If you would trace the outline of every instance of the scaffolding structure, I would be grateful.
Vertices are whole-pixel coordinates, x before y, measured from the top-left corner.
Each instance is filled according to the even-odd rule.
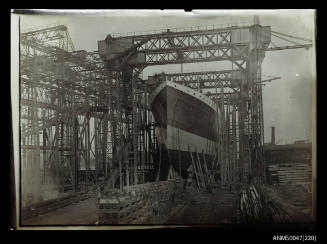
[[[79,192],[81,182],[96,181],[95,173],[105,167],[107,160],[108,142],[106,136],[106,131],[108,120],[108,92],[104,70],[104,65],[96,52],[74,51],[66,26],[56,26],[21,34],[20,39],[20,90],[20,102],[22,169],[23,184],[27,190],[29,184],[23,180],[36,180],[36,185],[56,185],[61,192],[71,189]],[[91,159],[95,165],[91,168]]]
[[[141,78],[142,71],[147,67],[157,65],[228,61],[232,64],[232,69],[219,71],[165,74],[166,79],[179,83],[202,92],[215,101],[220,108],[217,155],[218,163],[212,170],[219,170],[223,185],[239,182],[249,182],[255,179],[264,180],[264,168],[263,148],[264,136],[261,67],[266,51],[308,47],[312,44],[291,43],[294,45],[279,47],[275,45],[270,48],[272,34],[282,36],[283,34],[270,31],[270,26],[262,26],[257,23],[253,25],[239,27],[235,26],[216,28],[197,29],[186,31],[173,31],[169,30],[159,33],[138,34],[114,37],[108,35],[106,39],[99,42],[99,50],[94,52],[75,51],[66,26],[61,25],[24,33],[20,37],[20,89],[21,153],[22,185],[55,185],[60,193],[71,190],[76,192],[96,183],[101,175],[114,187],[122,189],[131,185],[147,182],[155,180],[154,170],[160,162],[160,153],[155,132],[156,124],[150,111],[148,96],[155,86],[149,81]]]

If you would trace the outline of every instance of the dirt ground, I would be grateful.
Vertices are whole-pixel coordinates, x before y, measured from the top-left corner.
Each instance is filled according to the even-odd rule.
[[[290,206],[295,213],[296,215],[295,221],[303,223],[307,223],[312,221],[312,194],[307,191],[302,187],[300,186],[296,186],[290,185],[288,186],[270,186],[270,189],[273,190],[278,197]]]
[[[182,194],[180,201],[180,210],[171,215],[165,224],[222,224],[237,223],[239,222],[238,207],[239,207],[238,200],[238,196],[235,195],[228,191],[222,190],[217,190],[213,193],[203,192],[194,192],[187,194]]]
[[[241,223],[239,211],[239,197],[231,192],[226,190],[218,189],[214,193],[204,192],[199,192],[195,190],[185,192],[175,198],[174,202],[167,210],[164,214],[147,218],[140,218],[129,224],[145,224],[190,225],[195,224],[200,225]],[[99,224],[99,218],[100,214],[98,209],[96,196],[84,200],[51,212],[28,219],[21,223],[26,226],[59,225],[95,225]],[[298,213],[298,221],[302,223],[306,223],[311,221],[312,206],[311,201],[311,194],[300,188],[296,188],[289,186],[285,187],[270,186],[269,190],[276,194],[284,202]]]
[[[238,204],[238,197],[230,192],[222,189],[213,193],[192,191],[184,193],[177,197],[174,203],[164,216],[154,216],[149,219],[140,219],[130,224],[209,224],[232,223],[236,223],[239,221],[237,212]],[[30,226],[37,225],[98,225],[99,215],[96,198],[93,197],[85,200],[42,215],[25,220],[22,224]]]
[[[22,225],[30,225],[28,226],[35,225],[86,225],[95,224],[98,220],[98,208],[96,203],[97,199],[94,197],[87,199],[56,210],[45,214],[41,215],[22,221]]]

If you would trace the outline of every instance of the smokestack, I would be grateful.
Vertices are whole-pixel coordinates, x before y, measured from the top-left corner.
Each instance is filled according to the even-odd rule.
[[[271,127],[271,144],[274,145],[275,145],[275,127],[273,127],[275,126]]]

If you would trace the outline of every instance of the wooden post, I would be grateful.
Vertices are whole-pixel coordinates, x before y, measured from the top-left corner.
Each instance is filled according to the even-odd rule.
[[[190,146],[188,144],[188,151],[190,155],[192,163],[193,169],[195,175],[198,188],[199,188],[201,187],[199,182],[199,178],[198,178],[196,166],[193,158],[192,153],[190,150]]]
[[[122,162],[121,158],[122,158],[120,155],[119,162],[119,187],[122,192],[123,189],[122,174]]]
[[[130,181],[129,180],[130,175],[129,174],[129,170],[130,172],[129,167],[130,167],[129,164],[129,155],[131,147],[130,146],[130,142],[127,141],[126,146],[125,144],[124,152],[123,165],[125,165],[125,172],[126,182],[127,190],[129,190]]]
[[[156,178],[156,181],[159,181],[160,177],[161,164],[162,160],[162,149],[163,145],[161,143],[159,146],[159,157],[158,170]]]
[[[209,185],[210,179],[210,177],[206,161],[203,149],[202,151],[202,155],[204,164],[203,162],[203,164],[205,175],[207,183],[207,185]]]
[[[206,183],[202,168],[201,162],[199,156],[198,152],[197,151],[196,149],[197,160],[198,170],[200,175],[201,181],[202,186],[205,187],[206,187]]]
[[[126,162],[125,160],[126,169],[125,173],[126,172],[125,176],[126,174],[126,184],[128,192],[129,190],[129,183],[130,185],[129,180],[129,160],[128,157]]]

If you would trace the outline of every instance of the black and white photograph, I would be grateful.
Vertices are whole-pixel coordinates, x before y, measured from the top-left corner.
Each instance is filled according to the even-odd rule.
[[[316,220],[316,11],[311,9],[295,10],[127,10],[11,10],[11,107],[13,142],[12,164],[15,184],[11,185],[15,198],[14,206],[17,230],[70,229],[151,228],[213,226],[301,224],[311,226]]]

